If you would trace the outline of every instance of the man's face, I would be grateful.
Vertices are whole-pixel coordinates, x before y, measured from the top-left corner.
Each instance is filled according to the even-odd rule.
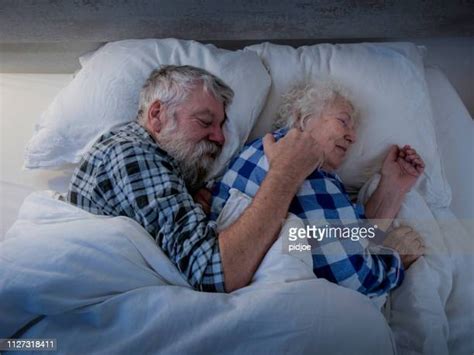
[[[178,129],[185,134],[189,142],[196,144],[205,141],[209,142],[222,149],[225,139],[222,128],[225,120],[225,115],[223,103],[218,100],[211,94],[206,92],[200,84],[192,91],[184,102],[176,108],[174,115],[177,121]]]
[[[162,129],[156,136],[157,142],[179,163],[187,184],[190,190],[195,190],[201,185],[212,164],[220,153],[225,140],[222,128],[225,120],[224,104],[218,100],[204,90],[201,85],[195,88],[181,104],[176,107],[172,114],[166,110],[161,111]]]

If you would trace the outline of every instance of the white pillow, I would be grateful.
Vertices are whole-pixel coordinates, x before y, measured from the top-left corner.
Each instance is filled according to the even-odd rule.
[[[272,122],[276,116],[281,96],[296,83],[309,78],[330,77],[339,82],[350,90],[355,105],[359,108],[361,119],[356,142],[351,149],[345,162],[338,171],[350,193],[355,193],[381,165],[390,144],[410,144],[418,151],[425,161],[426,167],[424,178],[420,179],[419,188],[428,203],[438,207],[448,206],[451,198],[450,188],[443,174],[433,123],[430,100],[425,81],[422,58],[417,47],[409,43],[371,44],[367,43],[334,45],[328,44],[301,47],[296,49],[286,46],[264,43],[247,47],[246,50],[257,52],[270,72],[272,79],[272,86],[267,103],[250,137],[257,137],[271,130]]]
[[[227,110],[228,120],[224,127],[226,144],[220,157],[214,166],[213,173],[216,174],[224,168],[227,162],[246,140],[253,125],[264,104],[271,82],[269,75],[256,54],[248,51],[229,51],[196,42],[173,39],[128,40],[110,43],[80,61],[85,64],[69,85],[60,92],[53,102],[42,116],[27,147],[24,164],[26,168],[57,168],[67,163],[78,163],[83,155],[100,135],[112,127],[135,119],[138,107],[138,99],[141,88],[151,71],[163,64],[191,65],[203,68],[218,76],[236,92],[233,103]]]

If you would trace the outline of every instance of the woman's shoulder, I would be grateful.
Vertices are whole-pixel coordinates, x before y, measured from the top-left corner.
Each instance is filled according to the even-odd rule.
[[[245,144],[244,149],[248,147],[261,148],[263,148],[263,137],[259,137],[259,138],[253,140],[248,143]],[[276,141],[277,141],[286,135],[288,131],[289,130],[285,128],[281,128],[272,132],[271,133],[274,137]]]
[[[253,157],[260,157],[264,155],[263,136],[253,140],[248,143],[246,143],[242,149],[239,154],[240,157],[248,158]],[[275,131],[271,132],[277,142],[281,138],[287,133],[288,129],[280,129]]]

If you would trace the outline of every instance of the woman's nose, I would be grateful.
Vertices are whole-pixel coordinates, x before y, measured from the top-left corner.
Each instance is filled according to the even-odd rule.
[[[356,137],[354,129],[350,129],[346,135],[345,134],[345,139],[351,144],[355,143],[356,139]]]

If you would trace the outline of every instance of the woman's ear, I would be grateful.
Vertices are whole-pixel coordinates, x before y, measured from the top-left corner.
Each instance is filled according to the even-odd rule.
[[[152,131],[154,133],[158,133],[160,132],[162,128],[163,122],[161,122],[161,115],[163,108],[162,104],[159,100],[155,100],[150,106],[147,113],[147,123],[148,129]]]

